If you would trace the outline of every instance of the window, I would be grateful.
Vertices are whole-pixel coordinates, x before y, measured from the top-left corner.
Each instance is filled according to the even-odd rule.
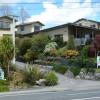
[[[0,21],[0,28],[7,29],[11,28],[10,27],[10,23],[8,22],[4,22]]]
[[[61,47],[65,46],[66,43],[64,42],[63,38],[63,34],[57,34],[59,35],[54,35],[54,40],[52,41],[55,41],[59,47]]]
[[[23,25],[20,27],[22,32],[23,31],[25,30],[25,27]]]
[[[82,26],[82,23],[79,23],[79,26]]]
[[[55,38],[62,38],[64,36],[61,34],[57,34],[56,36],[55,34]]]
[[[96,26],[95,25],[91,25],[90,27],[95,28]]]
[[[63,35],[61,34],[57,34],[59,35],[54,35],[55,40],[62,40],[63,42]]]
[[[85,38],[88,39],[90,39],[90,35],[89,34],[85,34]]]
[[[3,28],[3,22],[0,22],[0,28]]]
[[[40,26],[34,26],[34,31],[39,31],[40,30]]]

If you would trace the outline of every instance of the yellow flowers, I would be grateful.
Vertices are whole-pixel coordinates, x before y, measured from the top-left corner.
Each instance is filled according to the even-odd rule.
[[[78,54],[80,53],[76,50],[67,50],[63,52],[62,55],[62,56],[67,57],[71,57],[80,55]]]

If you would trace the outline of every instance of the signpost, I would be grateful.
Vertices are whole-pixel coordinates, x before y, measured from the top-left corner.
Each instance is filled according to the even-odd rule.
[[[98,51],[97,56],[97,69],[100,65],[100,51]]]

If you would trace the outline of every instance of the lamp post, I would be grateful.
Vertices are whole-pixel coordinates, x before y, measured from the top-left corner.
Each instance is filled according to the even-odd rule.
[[[19,16],[9,15],[13,17],[13,22],[11,26],[11,31],[13,42],[14,50],[14,54],[12,63],[15,64],[15,34],[16,30],[15,25],[16,27],[16,22],[15,17],[17,17]]]

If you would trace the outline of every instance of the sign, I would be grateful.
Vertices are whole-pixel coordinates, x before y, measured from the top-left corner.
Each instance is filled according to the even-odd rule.
[[[97,69],[99,65],[100,67],[100,50],[97,54]]]
[[[4,80],[4,72],[0,67],[0,80]]]

